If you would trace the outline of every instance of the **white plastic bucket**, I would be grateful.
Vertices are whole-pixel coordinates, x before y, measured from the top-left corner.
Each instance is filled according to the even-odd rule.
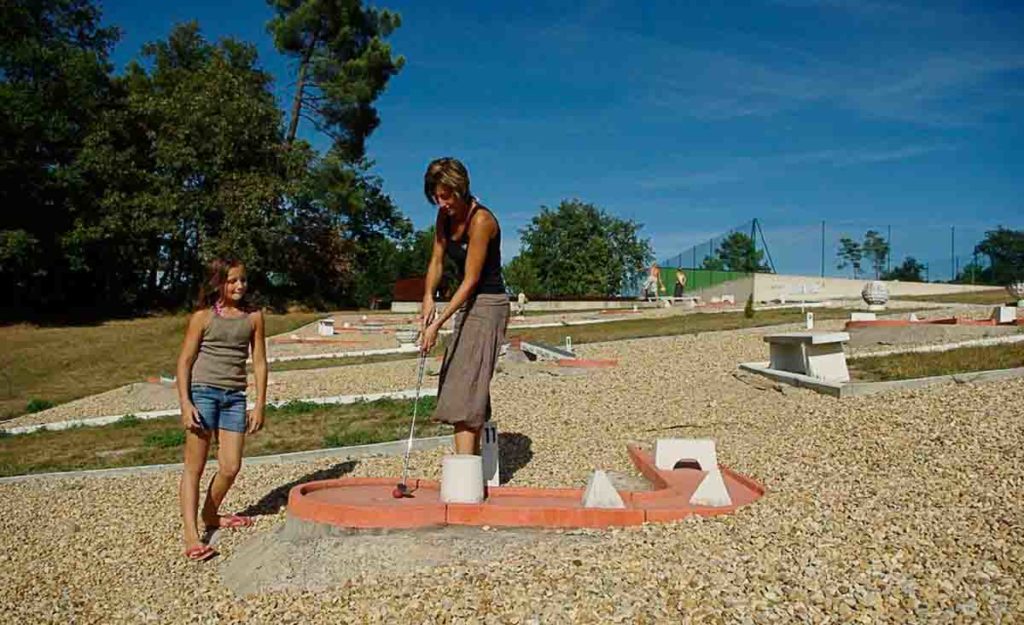
[[[480,456],[472,455],[455,454],[444,456],[442,461],[441,500],[445,503],[479,503],[483,501],[484,495],[482,460]]]

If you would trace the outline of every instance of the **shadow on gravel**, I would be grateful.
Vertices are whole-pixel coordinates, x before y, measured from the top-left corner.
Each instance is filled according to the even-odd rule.
[[[500,459],[500,480],[503,485],[510,480],[518,470],[526,466],[533,457],[532,447],[532,439],[523,434],[513,432],[507,433],[499,431],[498,440]]]
[[[238,514],[245,516],[274,515],[286,506],[289,493],[293,487],[307,482],[340,478],[345,475],[352,472],[357,465],[358,461],[347,461],[303,476],[293,481],[276,488],[265,495],[257,502],[249,506]]]

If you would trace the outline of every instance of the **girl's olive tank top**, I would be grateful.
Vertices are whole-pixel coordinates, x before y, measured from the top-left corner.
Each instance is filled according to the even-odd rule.
[[[225,318],[213,312],[209,323],[204,330],[197,358],[192,369],[191,383],[231,390],[244,390],[247,385],[246,362],[249,352],[252,329],[248,315],[236,318]]]

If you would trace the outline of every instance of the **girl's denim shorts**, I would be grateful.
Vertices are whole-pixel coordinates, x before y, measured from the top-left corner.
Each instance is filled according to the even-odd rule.
[[[199,413],[204,429],[213,430],[224,430],[241,433],[246,432],[246,395],[244,391],[223,389],[200,384],[192,384],[191,389],[192,401]]]

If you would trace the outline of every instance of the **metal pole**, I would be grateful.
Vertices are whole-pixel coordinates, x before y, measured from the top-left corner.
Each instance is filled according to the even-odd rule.
[[[887,240],[888,244],[887,261],[887,271],[891,272],[892,246],[891,225],[887,225]]]
[[[825,220],[822,220],[821,225],[821,277],[824,278],[825,272]]]
[[[951,271],[954,271],[950,281],[955,280],[955,269],[954,265],[955,263],[954,258],[955,254],[954,250],[955,242],[955,226],[951,226]]]

